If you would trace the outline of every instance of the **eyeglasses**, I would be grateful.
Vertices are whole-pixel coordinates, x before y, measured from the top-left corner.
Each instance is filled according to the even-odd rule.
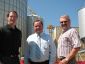
[[[60,23],[62,24],[63,23],[67,23],[69,21],[61,21]]]

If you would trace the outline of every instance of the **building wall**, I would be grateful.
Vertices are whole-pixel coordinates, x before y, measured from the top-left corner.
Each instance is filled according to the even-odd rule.
[[[55,27],[53,33],[54,31],[53,35],[53,39],[56,40],[56,44],[57,42],[57,41],[61,33],[61,29],[60,26],[56,26],[58,27]]]
[[[33,21],[32,16],[27,16],[27,37],[33,33]]]
[[[5,25],[7,23],[7,19],[6,16],[8,12],[8,11],[12,11],[13,10],[17,11],[18,15],[17,23],[17,27],[22,31],[22,45],[23,43],[22,48],[24,45],[25,40],[26,42],[26,25],[27,11],[27,0],[0,0],[0,27]]]

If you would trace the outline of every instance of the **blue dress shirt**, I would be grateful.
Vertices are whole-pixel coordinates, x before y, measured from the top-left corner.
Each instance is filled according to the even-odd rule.
[[[48,60],[49,60],[49,64],[54,64],[54,63],[56,59],[56,48],[55,44],[52,39],[48,34],[42,33],[39,35],[36,33],[35,33],[31,35],[27,38],[27,44],[25,52],[25,60],[31,59],[31,61],[36,62],[42,62]],[[37,54],[37,58],[36,56]],[[36,53],[36,51],[37,51],[37,52]],[[39,54],[38,55],[38,53],[39,53]],[[38,56],[39,56],[39,57],[38,58]],[[27,60],[27,62],[28,62],[28,61]]]

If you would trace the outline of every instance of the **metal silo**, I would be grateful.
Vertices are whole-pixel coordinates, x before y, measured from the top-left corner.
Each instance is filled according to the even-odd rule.
[[[79,25],[79,32],[81,40],[83,40],[84,43],[85,41],[85,8],[83,8],[79,10],[78,13]]]

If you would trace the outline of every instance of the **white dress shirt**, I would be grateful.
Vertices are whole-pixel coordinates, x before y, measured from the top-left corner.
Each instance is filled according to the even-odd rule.
[[[40,35],[40,42],[38,42],[38,37],[37,33],[35,33],[31,35],[27,38],[27,44],[28,46],[26,48],[25,55],[25,59],[29,59],[28,58],[32,60],[34,62],[42,62],[48,60],[49,60],[49,64],[54,64],[54,63],[56,59],[56,47],[52,39],[48,34],[42,33]],[[41,58],[37,59],[36,54],[36,49],[37,47],[37,51],[40,52],[40,57]]]

